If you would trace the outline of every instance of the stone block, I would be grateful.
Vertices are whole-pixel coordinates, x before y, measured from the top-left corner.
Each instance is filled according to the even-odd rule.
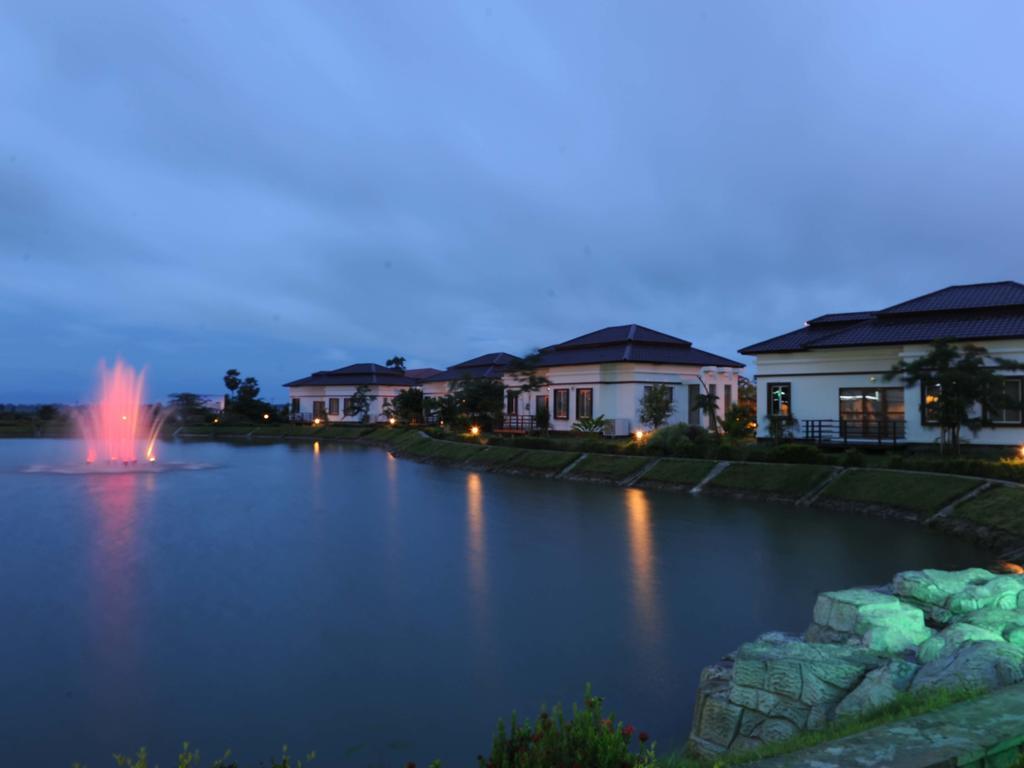
[[[749,737],[758,732],[759,727],[767,719],[766,715],[750,710],[745,710],[742,714],[739,729],[740,736]]]
[[[911,687],[913,691],[937,688],[948,688],[977,687],[992,690],[1024,680],[1024,650],[1001,640],[997,642],[975,642],[967,644],[951,654],[942,656],[923,665],[914,678]]]
[[[743,712],[742,708],[734,704],[715,698],[704,701],[700,726],[700,737],[715,744],[728,748],[737,734],[740,720]]]
[[[918,669],[918,665],[903,660],[895,659],[885,666],[868,672],[860,684],[839,703],[835,711],[836,717],[845,717],[861,715],[876,709],[892,701],[902,692],[908,690]]]
[[[764,688],[769,691],[796,699],[800,697],[802,682],[801,665],[799,661],[785,659],[767,662],[764,677]]]
[[[767,743],[784,741],[796,735],[800,731],[793,723],[786,719],[778,718],[770,718],[765,721],[761,727],[761,738]]]
[[[908,597],[918,601],[939,607],[945,607],[950,596],[963,590],[970,584],[983,584],[995,577],[991,572],[978,568],[972,568],[959,571],[943,571],[931,569],[903,572],[896,575],[893,582],[893,590],[896,595]]]
[[[735,685],[730,688],[728,698],[730,702],[750,710],[758,710],[759,696],[763,692],[762,690],[745,686]]]
[[[981,642],[989,642],[998,643],[1005,642],[1001,633],[963,622],[959,622],[950,626],[928,639],[918,648],[917,657],[920,662],[927,663],[946,656],[954,654],[962,647],[970,643]]]
[[[739,685],[757,688],[763,688],[765,684],[765,661],[758,659],[746,659],[740,658],[734,663],[732,674],[732,680],[734,684]]]
[[[1016,609],[1019,597],[1024,590],[1024,577],[1016,575],[999,575],[983,583],[973,583],[966,586],[959,592],[950,597],[947,606],[953,614],[963,614],[986,608]]]

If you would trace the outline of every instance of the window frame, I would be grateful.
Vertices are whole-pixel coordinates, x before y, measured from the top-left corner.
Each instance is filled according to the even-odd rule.
[[[645,396],[652,391],[654,386],[664,386],[667,388],[669,395],[668,402],[674,402],[674,386],[669,383],[665,382],[663,383],[644,385],[644,394]]]
[[[987,414],[989,420],[993,426],[1018,426],[1024,423],[1024,378],[1018,377],[999,377],[1000,381],[1005,391],[1006,384],[1015,384],[1017,388],[1017,405],[1016,409],[1006,408],[999,409],[996,413],[1000,412],[1005,415],[1007,411],[1015,410],[1018,415],[1017,420],[998,419],[994,417],[994,414]]]
[[[552,418],[558,420],[569,420],[569,388],[558,388],[552,390],[553,400]]]
[[[766,387],[767,417],[781,417],[792,418],[793,410],[793,404],[792,383],[788,381],[780,381],[776,382],[767,382]],[[781,406],[778,411],[775,408],[775,400],[773,396],[773,389],[784,389],[786,393],[785,403],[787,407],[787,412],[782,412]]]
[[[576,388],[576,419],[587,418],[593,418],[594,394],[593,388]],[[586,409],[581,408],[581,399],[585,392],[589,401]],[[583,413],[584,409],[588,412]]]
[[[922,381],[920,387],[920,393],[921,403],[920,407],[921,421],[922,426],[938,427],[940,424],[938,417],[929,418],[929,408],[927,400],[929,390],[936,388],[941,389],[941,384],[937,382],[930,382]]]
[[[345,417],[350,417],[354,415],[351,406],[351,401],[355,398],[351,397],[342,397],[342,415]]]
[[[336,397],[328,397],[328,403],[327,412],[329,416],[339,416],[340,398]]]

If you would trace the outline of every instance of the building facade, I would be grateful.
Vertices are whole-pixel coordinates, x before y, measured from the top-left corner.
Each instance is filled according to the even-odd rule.
[[[791,417],[794,436],[826,442],[933,443],[939,439],[939,428],[927,406],[936,394],[921,386],[906,386],[890,373],[897,363],[926,356],[937,338],[983,347],[993,356],[1024,362],[1024,285],[1012,281],[949,287],[881,310],[823,315],[808,321],[802,328],[746,347],[739,352],[757,357],[758,437],[768,437],[772,417]],[[1010,407],[986,416],[992,423],[973,434],[965,429],[961,439],[979,444],[1014,445],[1024,443],[1024,411],[1022,407],[1022,373],[1006,373],[1003,382]]]
[[[382,422],[387,420],[386,409],[390,399],[405,389],[419,385],[423,378],[437,373],[436,369],[401,370],[364,362],[329,371],[318,371],[307,377],[285,384],[290,394],[290,412],[292,420],[304,422],[357,422],[363,420],[363,416],[353,412],[353,401],[360,387],[367,387],[366,394],[369,398],[368,419],[372,422]]]

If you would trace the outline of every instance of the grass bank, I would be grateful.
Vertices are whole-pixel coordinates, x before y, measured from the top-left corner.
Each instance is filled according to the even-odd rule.
[[[830,500],[891,507],[910,512],[919,516],[933,513],[979,486],[983,481],[968,478],[908,472],[898,472],[874,470],[849,470],[824,490],[822,497]]]
[[[784,498],[798,498],[806,494],[823,482],[833,473],[832,468],[826,466],[791,464],[732,464],[709,482],[708,487],[712,489]]]
[[[643,474],[636,484],[640,487],[679,487],[688,488],[696,485],[707,476],[716,464],[713,460],[661,458],[650,470]]]

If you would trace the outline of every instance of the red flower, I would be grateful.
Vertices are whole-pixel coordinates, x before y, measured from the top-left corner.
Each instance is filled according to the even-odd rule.
[[[626,737],[627,741],[631,739],[635,729],[633,725],[629,724],[622,729],[622,734]]]
[[[640,731],[638,735],[638,740],[642,743],[646,742],[649,738],[649,734],[644,731]]]

